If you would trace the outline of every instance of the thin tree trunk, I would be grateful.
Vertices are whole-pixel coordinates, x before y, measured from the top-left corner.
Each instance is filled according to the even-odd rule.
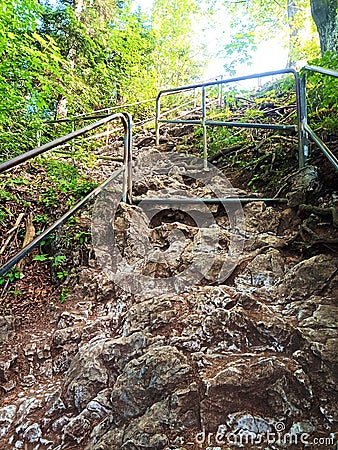
[[[84,1],[82,0],[74,0],[74,5],[73,3],[75,19],[76,18],[79,22],[81,19],[81,17],[84,5]],[[71,69],[74,69],[75,67],[76,51],[75,46],[75,42],[73,42],[71,46],[68,54],[68,58],[69,60]]]
[[[297,27],[295,25],[295,18],[297,10],[296,4],[295,0],[288,0],[287,11],[288,15],[289,37],[289,45],[288,58],[287,67],[294,67],[294,66],[296,62],[294,56],[294,45],[296,37],[297,37],[298,31]]]
[[[74,13],[77,20],[80,21],[83,8],[84,2],[83,0],[75,0],[74,3]]]

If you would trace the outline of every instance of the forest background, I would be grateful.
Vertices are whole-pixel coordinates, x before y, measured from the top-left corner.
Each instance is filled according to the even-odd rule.
[[[0,136],[1,161],[36,146],[36,135],[46,120],[88,112],[124,103],[139,102],[155,97],[160,88],[182,85],[204,77],[208,61],[222,58],[225,74],[232,75],[251,64],[259,47],[264,42],[281,41],[288,52],[287,65],[291,67],[323,56],[327,66],[337,67],[337,0],[207,0],[154,0],[148,9],[143,9],[131,0],[4,0],[0,6]],[[147,109],[139,114],[147,114]]]

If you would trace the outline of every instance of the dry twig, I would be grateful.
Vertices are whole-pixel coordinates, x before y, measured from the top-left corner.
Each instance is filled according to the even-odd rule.
[[[17,231],[24,216],[24,213],[20,213],[17,219],[13,228],[11,229],[6,233],[8,236],[4,244],[0,250],[0,255],[2,255],[5,251],[7,247],[12,239],[16,231]]]

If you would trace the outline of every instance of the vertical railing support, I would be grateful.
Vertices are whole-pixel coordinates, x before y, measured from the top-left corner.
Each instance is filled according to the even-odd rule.
[[[220,108],[224,107],[223,106],[223,86],[224,88],[223,82],[220,86],[221,88],[221,92],[220,96],[221,94],[220,104]],[[221,82],[223,79],[223,75],[221,75]]]
[[[301,115],[301,123],[299,132],[300,138],[302,142],[302,162],[300,159],[299,163],[300,167],[304,167],[307,161],[309,155],[309,151],[308,134],[306,130],[307,120],[307,113],[306,90],[306,76],[307,75],[303,74],[300,80],[300,93]]]
[[[133,156],[132,151],[132,116],[128,113],[123,113],[126,119],[127,123],[127,131],[128,129],[127,138],[127,166],[125,166],[125,170],[127,173],[127,182],[126,199],[127,203],[132,204],[132,184],[133,186],[132,179],[132,160]]]
[[[123,123],[124,129],[124,146],[123,165],[124,169],[123,176],[122,197],[122,201],[126,203],[131,203],[132,199],[132,116],[128,113],[123,113],[124,119]]]
[[[217,100],[218,104],[218,107],[221,108],[221,86],[223,85],[219,84],[218,85],[218,96]],[[216,81],[218,81],[217,78]]]
[[[108,122],[107,127],[106,141],[106,145],[107,147],[109,143],[110,131],[110,122]],[[107,114],[110,115],[110,112],[111,114],[109,107],[107,110]]]
[[[204,169],[207,169],[207,158],[208,154],[207,145],[207,138],[206,117],[206,90],[204,86],[202,88],[202,117],[203,137],[203,153],[204,165]]]
[[[303,122],[302,120],[304,112],[302,105],[302,93],[301,84],[298,73],[294,69],[292,72],[294,76],[295,83],[296,99],[297,117],[298,139],[298,160],[299,168],[303,168],[306,162],[305,159],[305,154],[304,147],[305,143],[303,130]]]
[[[155,120],[156,136],[156,146],[158,146],[160,141],[160,110],[161,104],[160,102],[161,94],[159,94],[156,100],[156,116]]]

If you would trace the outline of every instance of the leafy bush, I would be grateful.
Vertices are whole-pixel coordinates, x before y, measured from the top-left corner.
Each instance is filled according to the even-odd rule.
[[[50,195],[57,200],[56,191],[67,194],[76,198],[86,195],[97,186],[97,183],[92,181],[82,174],[80,173],[79,169],[72,164],[59,160],[49,159],[43,164],[46,164],[47,176],[53,183],[54,187],[47,192],[47,195],[50,191]]]
[[[307,72],[307,100],[309,116],[311,123],[315,124],[316,128],[328,131],[338,130],[338,119],[337,115],[338,101],[337,95],[338,89],[338,79],[333,77],[312,72]],[[338,71],[338,54],[328,52],[322,57],[314,60],[309,63],[312,65],[332,69]]]

